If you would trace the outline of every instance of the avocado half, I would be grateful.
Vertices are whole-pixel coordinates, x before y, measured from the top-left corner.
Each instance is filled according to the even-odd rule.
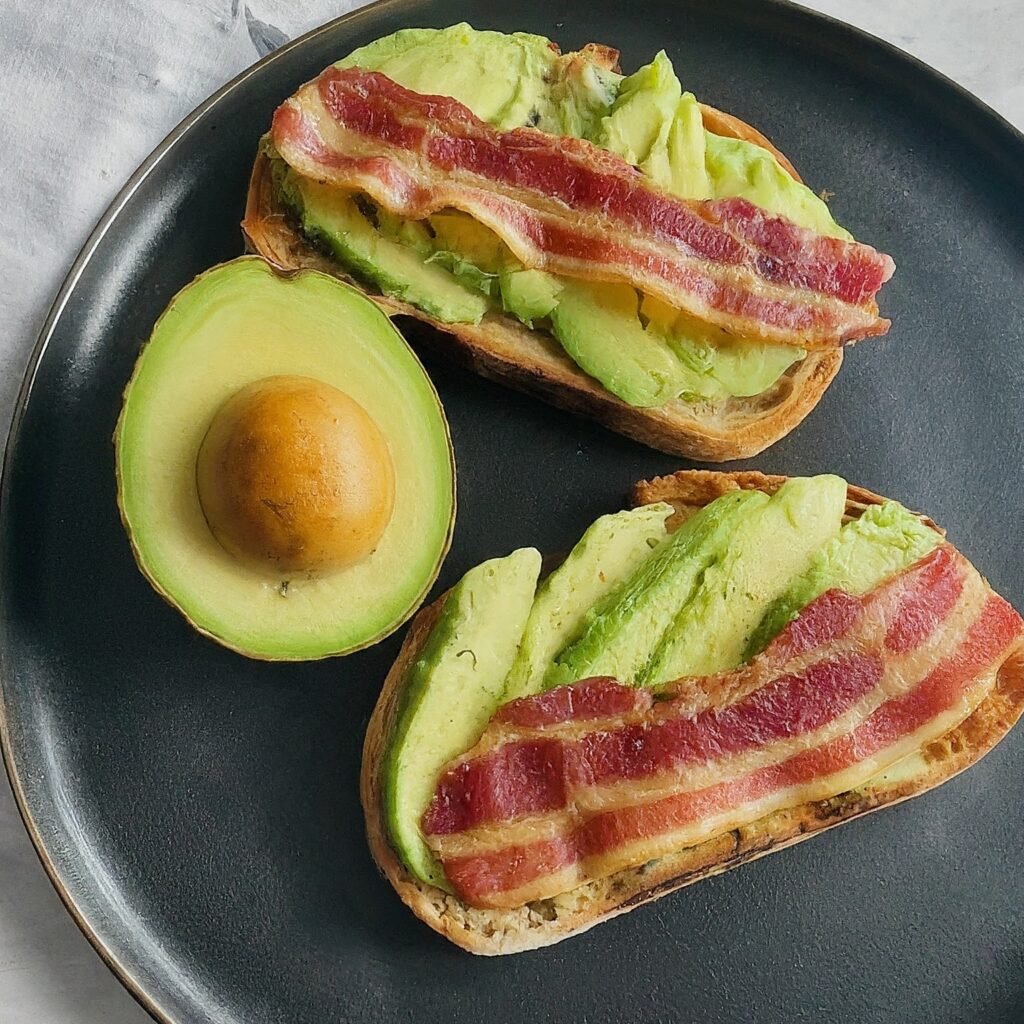
[[[159,319],[129,381],[114,436],[119,509],[137,562],[146,579],[200,632],[243,655],[264,660],[305,660],[344,654],[375,643],[396,629],[423,602],[450,545],[455,513],[455,463],[447,422],[438,395],[419,361],[385,314],[353,287],[317,271],[279,272],[259,257],[246,256],[210,269],[179,292]],[[227,401],[258,381],[304,379],[358,403],[382,434],[394,474],[391,512],[371,552],[342,567],[301,568],[240,558],[216,538],[204,510],[197,481],[197,461],[210,427]]]

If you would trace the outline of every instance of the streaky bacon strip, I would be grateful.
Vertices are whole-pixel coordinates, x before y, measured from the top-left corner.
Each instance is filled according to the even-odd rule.
[[[564,809],[573,790],[625,779],[643,779],[729,754],[734,754],[818,729],[848,710],[878,684],[882,669],[881,659],[867,655],[849,655],[816,663],[800,674],[780,676],[742,700],[725,707],[658,720],[651,715],[623,727],[586,733],[573,743],[557,738],[506,742],[481,757],[464,761],[444,774],[422,825],[432,835],[447,835],[537,812]],[[589,685],[562,688],[576,691],[585,700]]]
[[[943,557],[936,557],[923,564],[914,585],[902,591],[898,601],[898,610],[889,624],[885,639],[886,648],[890,651],[900,653],[911,651],[925,640],[938,626],[955,605],[962,592],[964,581],[962,576],[944,570]],[[951,549],[940,549],[943,554]]]
[[[887,278],[885,260],[870,247],[801,231],[784,218],[770,215],[743,199],[733,198],[715,202],[687,203],[653,188],[619,157],[578,138],[554,138],[531,128],[502,133],[481,122],[457,101],[411,93],[384,76],[330,69],[319,79],[320,98],[336,120],[407,149],[425,149],[435,164],[449,172],[470,170],[489,180],[559,199],[574,212],[613,211],[633,230],[674,241],[711,260],[740,263],[752,258],[748,242],[770,259],[759,268],[767,276],[858,304],[871,300]],[[465,134],[441,134],[423,127],[443,119],[462,129]],[[365,92],[353,81],[358,75],[368,83]],[[408,114],[430,119],[410,124]]]
[[[624,687],[612,678],[595,676],[586,687],[559,687],[532,697],[513,700],[498,709],[493,720],[503,724],[533,728],[555,725],[567,721],[577,722],[615,717],[639,711],[647,711],[653,704],[653,696],[650,690]]]
[[[460,208],[497,232],[524,263],[571,276],[626,281],[699,319],[709,321],[740,337],[818,349],[885,332],[889,322],[878,318],[874,297],[893,271],[892,259],[865,245],[818,235],[742,200],[684,201],[659,190],[620,158],[583,140],[557,137],[527,127],[503,133],[480,120],[455,99],[411,93],[379,73],[331,67],[276,110],[271,133],[280,155],[299,172],[343,188],[364,190],[385,207],[405,217],[420,219],[442,208]]]
[[[860,616],[863,607],[862,602],[855,597],[841,590],[835,589],[825,592],[802,610],[798,618],[789,623],[784,630],[780,632],[758,660],[756,665],[761,666],[770,661],[774,664],[784,665],[794,658],[839,639],[847,634]]]
[[[677,695],[657,701],[606,679],[590,680],[507,704],[494,718],[479,745],[445,769],[422,825],[459,897],[475,906],[511,906],[557,894],[585,881],[701,841],[777,809],[831,796],[859,785],[896,760],[958,724],[988,692],[996,668],[1024,633],[1022,619],[953,548],[944,544],[908,570],[858,599],[834,590],[819,597],[749,665],[692,686],[682,680]],[[727,694],[727,703],[694,710],[694,692]]]

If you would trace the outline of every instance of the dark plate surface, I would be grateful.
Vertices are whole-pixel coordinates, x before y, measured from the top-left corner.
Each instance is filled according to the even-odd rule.
[[[672,896],[552,949],[494,961],[469,957],[419,925],[375,872],[363,838],[356,783],[363,729],[401,636],[337,662],[285,666],[249,662],[197,636],[136,572],[116,511],[111,437],[122,388],[149,328],[171,295],[201,270],[241,252],[238,224],[254,146],[278,101],[340,54],[400,26],[454,23],[546,33],[571,48],[594,38],[620,47],[628,70],[665,48],[698,96],[765,129],[815,188],[829,188],[838,220],[895,257],[899,270],[883,294],[892,334],[858,347],[810,420],[755,464],[788,474],[830,470],[931,513],[1004,594],[1021,607],[1024,349],[1024,139],[975,100],[907,56],[827,19],[775,2],[610,2],[441,0],[376,5],[293,44],[227,89],[160,149],[101,225],[55,306],[8,453],[2,515],[2,708],[8,762],[20,802],[48,870],[92,940],[154,1014],[172,1022],[495,1021],[897,1021],[901,1024],[1024,1020],[1024,800],[1024,731],[1019,730],[974,769],[935,792]],[[430,359],[452,426],[460,468],[460,518],[439,589],[480,560],[523,544],[564,551],[595,515],[617,508],[633,480],[678,468],[678,462]]]

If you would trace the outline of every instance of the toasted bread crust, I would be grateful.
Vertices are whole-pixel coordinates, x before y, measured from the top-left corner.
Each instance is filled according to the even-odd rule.
[[[307,243],[279,203],[272,187],[269,161],[262,153],[257,156],[252,173],[242,228],[249,248],[283,269],[313,268],[338,276],[361,289],[389,315],[412,316],[436,329],[424,338],[432,347],[481,374],[570,411],[593,418],[613,430],[667,453],[702,461],[719,462],[751,457],[788,434],[810,413],[838,371],[842,361],[842,349],[811,352],[764,393],[748,398],[733,398],[717,403],[693,404],[677,399],[655,409],[640,409],[624,403],[579,369],[548,333],[529,329],[512,316],[491,312],[478,324],[445,324],[402,301],[368,291],[365,285],[347,275],[336,263]],[[801,180],[793,167],[763,135],[733,116],[701,104],[705,124],[717,134],[744,139],[769,149],[795,179]]]
[[[420,612],[412,622],[368,725],[362,758],[361,793],[369,845],[376,863],[403,901],[426,924],[469,952],[485,955],[512,953],[552,944],[684,886],[784,848],[851,819],[920,794],[944,782],[975,763],[998,743],[1024,712],[1024,648],[1018,647],[1000,667],[993,692],[963,723],[902,762],[899,773],[891,769],[860,789],[771,814],[746,826],[648,864],[593,881],[559,897],[507,911],[482,910],[466,906],[457,897],[410,877],[389,844],[382,810],[380,770],[407,671],[416,658],[443,606],[444,596]],[[739,488],[773,491],[787,478],[753,473],[682,472],[637,484],[632,491],[632,505],[665,500],[677,509],[676,522],[725,492]],[[854,516],[883,499],[867,490],[849,487],[847,513]]]

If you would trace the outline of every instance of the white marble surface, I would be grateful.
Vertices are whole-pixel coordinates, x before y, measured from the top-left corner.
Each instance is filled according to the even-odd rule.
[[[5,138],[0,154],[0,180],[5,181],[5,229],[0,234],[0,431],[4,437],[26,360],[49,303],[74,255],[122,182],[170,129],[207,95],[281,41],[360,4],[358,0],[58,0],[4,0],[0,5],[0,95],[3,99]],[[5,781],[0,783],[0,1024],[139,1024],[150,1019],[123,990],[67,916],[36,859]],[[970,89],[1022,129],[1024,120],[1024,1],[1014,0],[812,0],[808,5],[856,24],[913,53]]]

